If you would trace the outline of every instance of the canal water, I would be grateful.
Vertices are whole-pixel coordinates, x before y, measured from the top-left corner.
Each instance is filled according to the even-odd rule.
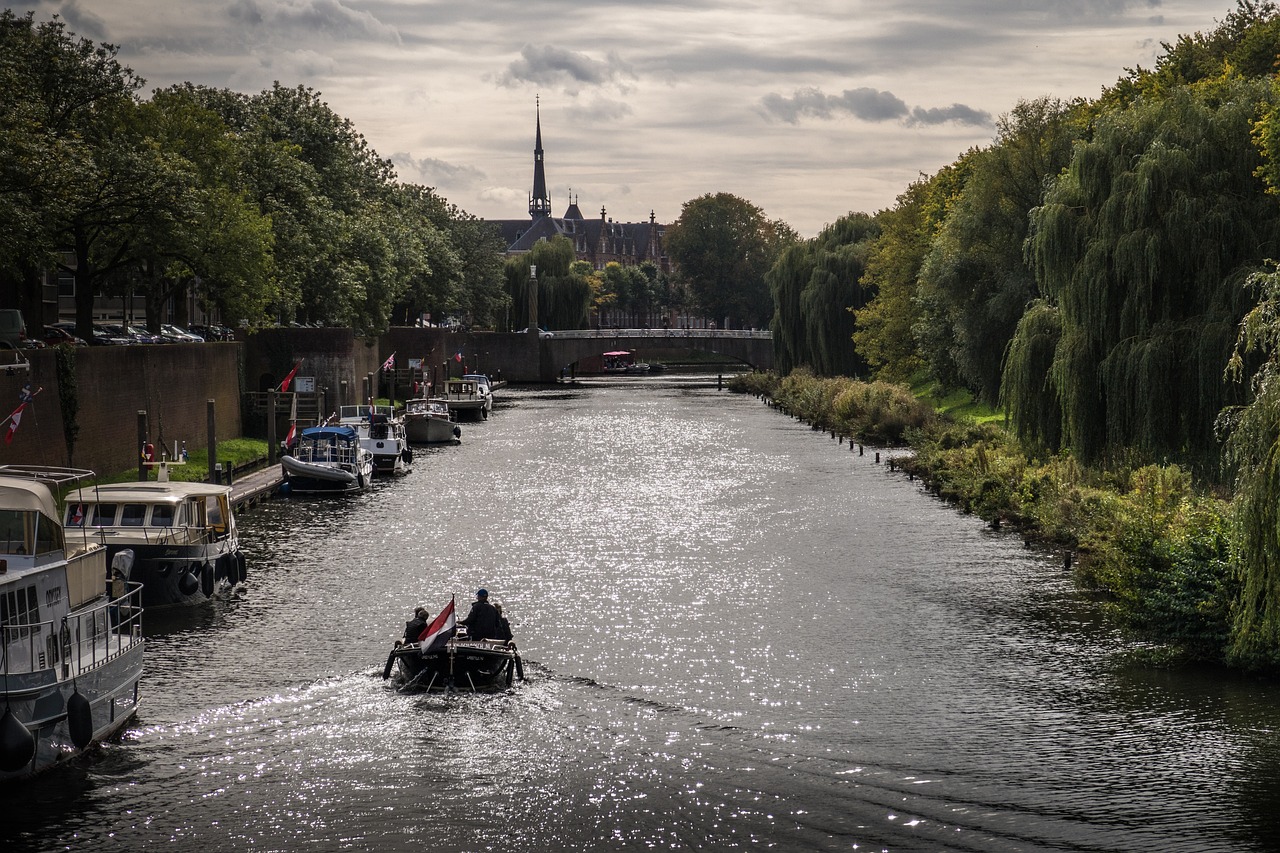
[[[493,418],[464,428],[463,445],[419,452],[413,473],[351,500],[274,500],[241,515],[251,582],[238,596],[195,611],[149,613],[144,708],[123,740],[3,797],[3,850],[428,850],[439,851],[696,850],[1045,851],[1260,851],[1280,849],[1280,692],[1271,684],[1214,672],[1158,671],[1134,664],[1130,646],[1072,586],[1060,561],[924,495],[918,484],[751,399],[716,389],[716,378],[667,375],[539,389],[503,389]],[[416,604],[436,613],[454,594],[463,611],[480,585],[507,606],[525,662],[526,682],[505,695],[399,696],[380,678],[389,649]]]

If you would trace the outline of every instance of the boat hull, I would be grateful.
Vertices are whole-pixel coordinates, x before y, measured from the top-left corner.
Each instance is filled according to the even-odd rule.
[[[299,494],[340,494],[361,491],[369,486],[369,477],[372,472],[372,463],[367,463],[353,470],[335,465],[305,462],[289,455],[281,458],[282,473],[289,492]]]
[[[75,757],[96,744],[113,737],[136,715],[143,664],[143,642],[139,642],[89,673],[80,673],[74,681],[52,682],[52,671],[9,676],[5,681],[5,699],[15,718],[36,736],[36,747],[33,757],[21,770],[0,772],[0,783],[28,777]],[[92,723],[92,741],[82,749],[74,743],[67,707],[76,691],[88,701]],[[47,672],[50,682],[39,687],[34,681]]]
[[[243,554],[229,543],[221,542],[208,545],[173,545],[125,543],[108,545],[108,564],[120,550],[128,549],[134,551],[134,560],[127,579],[142,584],[142,605],[149,608],[200,604],[246,581],[246,562]]]
[[[405,427],[408,440],[412,443],[460,443],[460,430],[452,421],[441,418],[429,417],[419,417],[415,418],[405,417]]]
[[[404,689],[474,692],[500,690],[510,687],[520,666],[519,657],[514,647],[496,641],[474,640],[451,640],[442,650],[423,655],[416,644],[398,647],[392,654],[397,664]]]

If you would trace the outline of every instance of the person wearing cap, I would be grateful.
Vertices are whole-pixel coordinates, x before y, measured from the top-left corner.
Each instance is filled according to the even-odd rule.
[[[488,594],[486,589],[482,588],[476,592],[476,600],[472,604],[468,614],[460,623],[467,627],[469,638],[474,639],[491,639],[495,637],[498,627],[498,615],[496,610],[488,600]]]
[[[406,623],[404,634],[404,643],[416,643],[429,622],[429,612],[422,606],[415,608],[413,619]]]

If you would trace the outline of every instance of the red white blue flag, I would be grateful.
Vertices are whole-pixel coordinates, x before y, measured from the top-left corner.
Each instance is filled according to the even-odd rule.
[[[442,647],[453,634],[456,626],[454,598],[451,598],[450,602],[444,608],[419,635],[421,650],[424,655],[432,652]]]
[[[394,351],[382,365],[381,369],[384,371],[388,371],[393,369],[396,354]]]
[[[463,354],[461,351],[457,351],[454,356],[455,362],[461,363],[463,360]]]

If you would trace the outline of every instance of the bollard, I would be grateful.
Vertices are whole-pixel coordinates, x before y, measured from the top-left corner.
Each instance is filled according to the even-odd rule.
[[[862,444],[858,444],[858,452],[859,456],[865,455],[864,454],[864,449]]]
[[[878,464],[880,463],[880,453],[876,451],[875,458],[875,463]]]

